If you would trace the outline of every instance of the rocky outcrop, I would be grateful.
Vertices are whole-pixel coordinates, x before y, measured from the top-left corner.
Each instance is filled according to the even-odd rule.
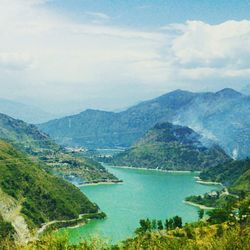
[[[10,222],[14,228],[16,233],[15,236],[16,241],[20,243],[26,243],[31,239],[31,235],[26,222],[20,211],[21,211],[21,205],[13,198],[5,193],[0,189],[0,213],[5,221]]]

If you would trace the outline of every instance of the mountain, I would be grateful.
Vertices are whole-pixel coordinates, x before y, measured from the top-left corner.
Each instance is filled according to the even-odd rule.
[[[21,120],[18,120],[4,114],[0,114],[0,138],[6,140],[10,142],[20,149],[25,151],[29,153],[37,154],[46,151],[46,152],[51,151],[59,150],[60,146],[59,146],[46,134],[38,129],[35,125],[31,125]]]
[[[170,170],[200,170],[206,168],[215,166],[222,162],[226,162],[230,159],[220,147],[215,145],[211,146],[210,148],[204,147],[200,140],[201,136],[188,127],[185,127],[168,123],[157,124],[153,129],[151,129],[133,146],[129,149],[123,152],[118,154],[113,157],[112,163],[116,165],[153,169]]]
[[[28,124],[20,120],[15,119],[3,114],[0,114],[0,139],[7,141],[16,147],[16,148],[45,163],[57,174],[62,176],[66,179],[78,184],[83,183],[96,182],[119,181],[116,177],[110,173],[100,164],[94,161],[73,153],[66,152],[63,148],[59,146],[46,134],[40,131],[36,126]]]
[[[65,145],[82,145],[90,148],[107,147],[129,147],[149,129],[165,117],[167,118],[173,116],[176,108],[186,104],[196,95],[193,93],[178,90],[151,101],[147,101],[130,108],[128,110],[118,113],[95,110],[87,110],[77,115],[70,116],[63,118],[50,121],[39,125],[39,128],[51,135],[58,143]]]
[[[98,213],[98,207],[89,201],[87,197],[77,188],[73,185],[44,171],[42,167],[35,162],[31,161],[26,155],[18,151],[12,146],[0,140],[0,224],[7,226],[12,230],[14,229],[20,241],[25,242],[32,234],[32,230],[37,230],[42,224],[50,221],[59,220],[77,219],[80,214],[91,213]],[[11,228],[9,224],[3,224],[3,220],[11,224]]]
[[[0,98],[0,112],[8,115],[17,119],[19,119],[29,123],[35,123],[33,124],[49,121],[47,120],[53,119],[54,115],[48,113],[39,108],[34,106],[28,105],[10,100]]]
[[[207,169],[200,173],[200,177],[202,180],[219,182],[228,187],[231,192],[242,192],[240,191],[250,192],[250,160],[248,157],[247,159],[241,160],[233,160],[226,163],[218,164],[220,165]]]
[[[190,127],[199,133],[203,135],[204,139],[212,140],[219,144],[229,155],[236,159],[248,157],[250,153],[249,147],[250,145],[250,97],[242,94],[231,89],[224,89],[215,93],[203,93],[195,98],[187,105],[181,108],[176,116],[171,120],[175,123],[184,125]]]
[[[79,145],[91,148],[106,147],[129,147],[136,141],[143,136],[145,132],[159,122],[169,122],[189,127],[196,131],[203,136],[204,142],[212,140],[221,146],[230,155],[235,158],[243,158],[249,155],[250,141],[250,102],[250,97],[242,94],[232,89],[227,88],[217,92],[194,93],[186,91],[178,90],[171,92],[151,100],[143,102],[124,111],[118,113],[95,110],[87,110],[79,114],[50,121],[39,125],[41,129],[50,135],[60,144],[67,145]]]

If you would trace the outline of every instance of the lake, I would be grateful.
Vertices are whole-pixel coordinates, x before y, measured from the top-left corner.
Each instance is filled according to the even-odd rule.
[[[97,203],[102,211],[107,214],[107,218],[103,220],[92,220],[89,224],[76,228],[65,229],[69,235],[70,242],[77,243],[90,236],[100,236],[113,242],[116,242],[132,236],[134,231],[138,226],[140,219],[148,218],[153,219],[164,219],[177,215],[182,216],[184,223],[198,220],[197,208],[183,203],[186,196],[202,194],[212,190],[217,190],[221,188],[219,185],[203,185],[195,182],[194,177],[198,175],[194,173],[178,173],[162,172],[151,170],[143,170],[107,167],[109,171],[125,182],[120,184],[84,186],[80,189],[88,196],[90,200]]]

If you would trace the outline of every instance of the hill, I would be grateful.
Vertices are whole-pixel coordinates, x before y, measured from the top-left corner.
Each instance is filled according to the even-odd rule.
[[[235,158],[243,158],[249,155],[250,137],[249,139],[250,127],[250,97],[231,89],[224,89],[218,92],[194,93],[187,91],[177,90],[148,101],[143,102],[119,113],[94,110],[87,110],[79,114],[66,117],[50,121],[39,125],[40,128],[54,138],[59,144],[85,146],[90,148],[111,147],[129,147],[145,134],[145,132],[156,124],[162,122],[169,122],[189,127],[201,134],[205,140],[212,140],[219,145],[230,155]]]
[[[248,158],[244,160],[232,161],[230,161],[226,163],[207,169],[200,173],[200,177],[202,180],[219,182],[228,187],[230,191],[234,193],[238,193],[242,191],[246,192],[250,192],[250,159]]]
[[[28,124],[20,120],[15,119],[3,114],[0,114],[0,139],[7,141],[23,152],[27,153],[34,159],[39,160],[47,164],[55,173],[63,176],[67,179],[77,184],[85,182],[89,183],[90,182],[118,181],[118,179],[107,171],[102,165],[79,155],[67,152],[61,147],[56,144],[48,135],[40,131],[36,126]]]
[[[60,148],[48,135],[38,129],[35,125],[31,125],[21,120],[18,120],[4,114],[0,114],[0,138],[6,140],[10,142],[20,149],[32,154],[39,154],[44,152],[48,153],[50,151],[60,150]]]
[[[112,162],[114,165],[154,169],[169,170],[199,170],[217,165],[222,162],[226,162],[230,159],[220,147],[215,145],[208,148],[203,145],[200,140],[201,136],[189,128],[168,123],[162,123],[156,125],[154,128],[149,130],[135,145],[121,153],[114,156]]]
[[[1,218],[12,224],[19,237],[29,237],[32,229],[36,229],[42,226],[42,224],[54,220],[73,219],[77,219],[80,214],[89,213],[98,213],[98,207],[89,201],[87,197],[76,187],[60,178],[54,176],[46,172],[36,163],[32,161],[24,154],[18,151],[12,146],[0,140],[0,197],[0,210]]]

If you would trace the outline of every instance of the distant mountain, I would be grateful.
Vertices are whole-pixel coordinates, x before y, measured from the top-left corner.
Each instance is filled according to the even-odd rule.
[[[0,113],[3,113],[15,118],[18,119],[22,120],[28,123],[32,123],[35,124],[48,121],[49,120],[54,118],[55,116],[46,112],[41,109],[37,107],[32,106],[17,102],[1,98],[0,99]]]
[[[76,184],[92,182],[119,181],[116,177],[110,173],[100,164],[84,157],[67,152],[53,141],[48,135],[38,129],[35,125],[31,125],[19,120],[17,120],[6,115],[0,113],[0,139],[7,141],[23,152],[28,153],[32,157],[40,160],[49,165],[51,169],[56,170],[56,174],[60,175]]]
[[[137,140],[144,135],[145,132],[159,122],[169,122],[189,127],[201,134],[204,142],[212,140],[221,145],[226,152],[235,158],[244,158],[250,154],[250,97],[242,94],[232,89],[227,88],[218,92],[194,93],[186,91],[178,90],[168,93],[155,99],[143,102],[124,111],[119,113],[109,112],[94,110],[87,110],[77,115],[70,116],[50,121],[39,125],[41,129],[52,136],[58,143],[66,145],[82,145],[90,148],[105,147],[129,147]]]
[[[231,192],[235,192],[237,193],[242,191],[249,192],[250,192],[250,159],[248,158],[243,160],[229,161],[230,162],[220,164],[217,166],[207,169],[200,173],[200,176],[202,180],[219,182],[228,187],[229,187]]]
[[[211,146],[210,148],[204,147],[200,140],[201,136],[188,127],[184,127],[167,123],[157,124],[153,129],[151,129],[134,145],[129,149],[114,156],[112,163],[119,166],[126,166],[143,168],[167,170],[199,170],[215,166],[222,162],[226,162],[230,159],[220,147],[215,145]]]
[[[18,151],[8,144],[0,140],[0,227],[3,225],[5,220],[12,225],[12,231],[15,231],[17,239],[24,244],[32,235],[32,230],[37,230],[44,223],[55,220],[78,219],[80,214],[89,213],[94,214],[98,212],[98,206],[92,203],[88,199],[78,188],[62,179],[45,172],[38,164],[32,161],[24,154]]]

